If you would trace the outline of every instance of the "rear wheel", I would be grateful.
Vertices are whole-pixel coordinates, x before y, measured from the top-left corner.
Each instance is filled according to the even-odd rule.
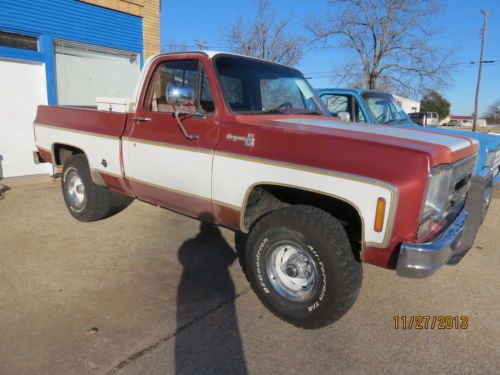
[[[282,319],[302,328],[318,328],[323,327],[341,318],[351,307],[358,296],[362,280],[362,264],[355,259],[346,233],[340,222],[329,214],[315,207],[296,205],[274,211],[259,220],[252,229],[248,238],[246,254],[247,275],[254,290],[265,306]]]
[[[76,154],[67,159],[64,165],[62,177],[62,187],[64,199],[69,212],[77,219],[84,222],[96,221],[108,216],[111,210],[111,192],[108,187],[98,185],[94,183],[91,177],[87,159],[83,154]]]

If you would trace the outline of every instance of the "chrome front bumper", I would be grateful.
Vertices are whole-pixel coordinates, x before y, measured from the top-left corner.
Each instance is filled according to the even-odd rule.
[[[396,271],[399,276],[414,278],[422,278],[430,276],[434,273],[442,266],[448,263],[461,243],[463,236],[466,223],[469,216],[464,208],[451,225],[449,225],[434,241],[423,243],[402,243],[397,263]]]
[[[396,267],[397,275],[414,278],[422,278],[430,276],[445,264],[455,265],[461,260],[472,246],[480,226],[484,220],[490,204],[493,192],[493,187],[498,181],[499,174],[493,179],[490,168],[485,168],[480,175],[472,177],[464,208],[451,224],[433,241],[425,243],[402,243]]]

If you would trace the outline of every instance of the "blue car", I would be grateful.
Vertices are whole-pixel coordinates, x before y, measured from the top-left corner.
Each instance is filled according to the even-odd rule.
[[[500,136],[489,134],[432,127],[424,127],[413,122],[402,109],[391,94],[369,90],[357,89],[343,89],[330,88],[316,90],[331,114],[343,121],[350,121],[360,123],[387,125],[391,126],[464,136],[477,140],[480,144],[479,156],[471,183],[466,205],[469,216],[469,225],[464,229],[475,233],[483,221],[491,200],[494,185],[500,183]],[[454,257],[449,263],[453,264],[459,261],[466,251]],[[464,249],[472,247],[474,235],[469,243],[461,245]],[[478,200],[482,203],[477,205]]]

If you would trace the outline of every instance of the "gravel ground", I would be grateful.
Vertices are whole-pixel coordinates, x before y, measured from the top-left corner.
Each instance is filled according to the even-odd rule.
[[[500,374],[500,195],[497,191],[473,249],[458,266],[444,268],[431,278],[418,280],[400,278],[390,271],[366,264],[364,282],[358,301],[346,316],[328,328],[311,331],[298,329],[277,319],[260,304],[242,273],[235,254],[234,232],[203,225],[194,220],[136,201],[125,211],[107,220],[85,224],[74,221],[64,206],[59,184],[46,177],[4,179],[0,182],[10,188],[0,200],[0,374],[304,374],[405,374]],[[413,330],[394,329],[394,316],[447,315],[468,317],[468,328],[461,330]]]

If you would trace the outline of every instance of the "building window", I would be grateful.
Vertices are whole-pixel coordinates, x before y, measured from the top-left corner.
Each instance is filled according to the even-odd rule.
[[[138,53],[62,40],[55,40],[55,58],[58,105],[96,106],[96,97],[117,97],[131,99],[140,71],[140,59]]]
[[[38,50],[38,38],[31,36],[0,31],[0,46],[14,48],[29,50],[36,51]]]

